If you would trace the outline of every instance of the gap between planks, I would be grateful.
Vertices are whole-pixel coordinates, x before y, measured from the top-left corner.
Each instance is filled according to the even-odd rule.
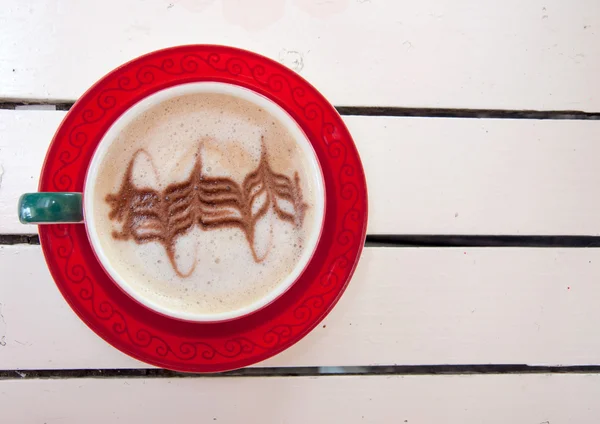
[[[535,366],[520,364],[478,364],[474,365],[418,365],[368,366],[318,367],[284,367],[262,368],[247,368],[221,373],[198,374],[177,372],[164,369],[82,369],[60,370],[0,370],[0,380],[98,378],[145,378],[240,377],[293,377],[360,376],[394,375],[405,376],[438,375],[489,375],[512,374],[600,374],[600,365],[554,366]]]
[[[367,235],[365,242],[365,247],[492,247],[520,247],[543,248],[593,248],[600,247],[600,236],[572,236],[566,235],[546,236],[504,235],[500,236],[496,235]],[[32,245],[40,245],[39,236],[35,234],[0,234],[0,245],[17,245],[21,244]]]
[[[553,111],[531,110],[476,109],[434,108],[383,107],[371,106],[367,107],[361,106],[334,106],[339,114],[345,116],[373,116],[398,117],[458,118],[493,119],[521,119],[544,120],[600,120],[600,112],[588,112],[573,110],[557,110]],[[74,102],[29,101],[25,102],[16,100],[0,99],[0,109],[11,110],[25,110],[29,109],[38,110],[46,110],[67,111],[73,106]]]

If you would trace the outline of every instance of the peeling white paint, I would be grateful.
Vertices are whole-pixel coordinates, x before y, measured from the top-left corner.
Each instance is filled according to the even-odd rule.
[[[304,67],[304,56],[300,51],[282,49],[279,54],[279,62],[297,72],[301,72]]]
[[[55,111],[56,109],[56,105],[46,104],[33,104],[31,105],[19,105],[15,107],[15,110],[36,110]]]

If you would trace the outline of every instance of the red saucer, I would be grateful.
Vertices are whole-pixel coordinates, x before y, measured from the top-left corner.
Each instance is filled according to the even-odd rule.
[[[89,327],[110,344],[137,359],[159,367],[188,372],[216,372],[244,367],[266,359],[282,351],[301,339],[325,317],[343,293],[353,273],[364,243],[367,219],[367,194],[365,178],[359,156],[349,132],[337,112],[318,91],[298,75],[276,62],[253,53],[229,47],[205,45],[189,45],[157,51],[131,61],[102,78],[75,103],[61,124],[50,146],[41,174],[40,191],[83,191],[85,175],[92,156],[103,135],[117,118],[138,101],[162,89],[184,83],[203,81],[215,81],[241,85],[267,97],[281,106],[296,120],[312,143],[323,171],[327,204],[322,236],[310,263],[296,283],[272,304],[255,313],[232,321],[219,323],[190,323],[166,317],[146,308],[130,298],[108,277],[92,251],[84,225],[74,224],[39,226],[40,237],[47,264],[59,289],[72,308]]]

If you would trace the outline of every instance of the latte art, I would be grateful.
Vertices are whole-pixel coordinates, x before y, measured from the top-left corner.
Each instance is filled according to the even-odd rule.
[[[261,160],[258,167],[246,176],[241,186],[231,179],[206,176],[202,173],[201,153],[197,153],[197,158],[189,178],[182,182],[170,185],[160,192],[149,188],[137,188],[133,180],[133,167],[138,154],[149,154],[143,149],[137,150],[129,163],[118,193],[106,195],[106,201],[112,206],[108,218],[122,223],[122,231],[112,231],[113,238],[121,240],[133,240],[137,243],[158,242],[162,244],[175,271],[181,277],[187,277],[195,270],[195,263],[187,273],[180,271],[176,262],[174,250],[176,238],[188,232],[196,225],[203,230],[216,230],[222,228],[238,228],[243,231],[250,247],[254,261],[258,263],[263,262],[270,250],[270,242],[264,252],[258,252],[254,244],[256,223],[271,209],[280,220],[288,222],[297,227],[302,225],[307,205],[303,201],[298,172],[294,173],[293,179],[273,171],[269,164],[266,148],[262,142]]]
[[[107,132],[92,160],[87,182],[95,188],[84,199],[88,231],[108,272],[115,282],[136,300],[158,311],[178,318],[210,321],[235,317],[270,303],[297,279],[312,256],[320,234],[324,211],[323,181],[314,150],[305,136],[289,115],[269,100],[249,90],[220,83],[192,83],[163,90],[133,106]]]

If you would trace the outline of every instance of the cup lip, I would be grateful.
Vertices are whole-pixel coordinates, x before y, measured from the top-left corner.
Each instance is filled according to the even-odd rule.
[[[185,322],[200,323],[221,323],[235,320],[255,313],[267,307],[286,293],[302,276],[312,261],[323,233],[327,206],[327,197],[323,169],[310,138],[286,109],[268,97],[249,88],[234,83],[214,81],[197,81],[174,85],[155,92],[141,99],[122,112],[102,135],[99,143],[95,148],[85,174],[82,198],[82,202],[85,232],[92,248],[91,250],[105,273],[116,286],[135,302],[150,310],[163,316]],[[278,119],[288,121],[282,123],[292,134],[296,140],[303,140],[302,147],[308,154],[310,165],[317,173],[316,184],[319,215],[315,221],[318,230],[314,233],[311,241],[310,252],[302,257],[301,266],[297,263],[290,274],[264,296],[258,300],[244,307],[230,311],[214,314],[201,314],[170,310],[146,299],[128,284],[110,264],[108,257],[103,253],[93,220],[89,219],[88,212],[93,201],[93,195],[86,195],[93,190],[91,186],[92,171],[97,171],[100,160],[98,155],[107,135],[120,120],[133,109],[150,99],[169,93],[162,101],[182,95],[202,92],[228,94],[252,101],[248,98],[260,99],[261,105]],[[201,87],[209,89],[177,94],[170,94],[190,86],[194,88]],[[143,110],[133,116],[127,123],[143,112]],[[210,91],[211,88],[217,88],[224,91]]]

